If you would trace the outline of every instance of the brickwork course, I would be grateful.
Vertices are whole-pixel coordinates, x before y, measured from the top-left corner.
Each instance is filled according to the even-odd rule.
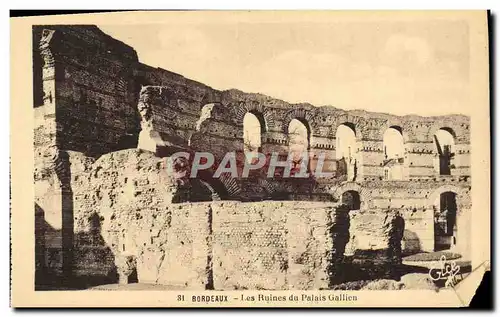
[[[57,278],[86,284],[138,281],[191,289],[327,289],[344,280],[343,271],[346,265],[358,262],[381,267],[383,277],[392,276],[392,268],[400,263],[402,255],[445,248],[466,257],[471,253],[468,241],[471,205],[470,152],[470,118],[462,115],[432,117],[402,116],[306,104],[292,104],[263,95],[243,92],[235,89],[220,91],[167,70],[142,64],[133,48],[107,35],[93,25],[66,26],[56,25],[33,27],[33,56],[35,171],[35,225],[38,285]],[[248,113],[254,114],[262,124],[260,152],[288,154],[290,145],[288,126],[294,118],[306,126],[312,168],[321,152],[326,156],[324,168],[333,174],[330,178],[266,178],[256,172],[247,178],[213,177],[213,170],[206,171],[197,178],[180,180],[167,173],[166,159],[176,152],[210,151],[219,163],[227,152],[244,153],[243,118]],[[355,147],[349,160],[338,158],[337,130],[345,125],[354,132]],[[389,129],[398,130],[404,145],[404,155],[396,159],[388,158],[383,134]],[[443,211],[453,209],[453,233],[441,236],[436,233],[436,214]],[[440,145],[436,135],[445,130],[454,140],[450,147]]]

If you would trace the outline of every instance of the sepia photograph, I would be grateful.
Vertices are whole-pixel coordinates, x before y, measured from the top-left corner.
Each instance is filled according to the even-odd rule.
[[[24,21],[23,28],[30,36],[22,50],[30,58],[23,89],[27,102],[21,117],[12,119],[12,126],[28,117],[33,146],[21,149],[33,157],[30,182],[35,196],[16,197],[32,208],[22,211],[27,223],[12,223],[12,235],[21,230],[29,256],[25,255],[27,277],[21,283],[39,296],[63,296],[112,296],[116,293],[138,298],[133,306],[154,305],[145,298],[148,291],[161,291],[171,306],[333,306],[365,306],[378,301],[368,296],[390,297],[373,291],[393,291],[414,306],[409,291],[423,292],[431,305],[455,306],[466,305],[455,292],[469,280],[482,280],[472,274],[489,265],[489,181],[488,23],[486,11],[452,12],[245,12],[184,12],[92,13],[62,17]],[[432,304],[433,295],[449,298]]]

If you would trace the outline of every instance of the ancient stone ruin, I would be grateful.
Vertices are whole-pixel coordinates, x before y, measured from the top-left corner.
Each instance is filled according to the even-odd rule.
[[[88,285],[103,283],[153,283],[191,289],[327,289],[344,280],[350,264],[380,267],[383,275],[393,277],[402,255],[425,251],[448,250],[467,256],[469,251],[470,200],[470,118],[460,115],[434,117],[400,116],[356,110],[348,111],[330,106],[317,107],[306,103],[292,104],[266,96],[233,90],[219,91],[174,73],[142,64],[133,48],[105,34],[95,26],[85,25],[73,26],[55,25],[33,27],[33,58],[35,167],[34,172],[35,191],[36,283],[41,285],[57,280]],[[321,154],[326,157],[323,169],[331,173],[331,177],[285,178],[265,178],[256,171],[247,178],[213,177],[213,170],[206,170],[196,178],[179,179],[166,171],[166,158],[177,152],[211,151],[219,162],[227,152],[236,152],[238,156],[254,150],[265,154],[276,152],[286,156],[295,145],[291,125],[297,123],[304,135],[302,146],[311,154],[308,169],[314,169]],[[246,115],[254,116],[259,123],[257,145],[247,144],[244,121]],[[185,168],[182,162],[176,162],[176,168]]]

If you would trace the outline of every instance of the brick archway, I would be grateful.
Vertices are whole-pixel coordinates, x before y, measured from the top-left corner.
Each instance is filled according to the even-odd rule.
[[[305,124],[309,131],[309,132],[311,139],[313,134],[314,128],[314,116],[313,112],[305,109],[294,109],[292,110],[287,112],[284,118],[283,119],[283,133],[288,134],[288,129],[290,124],[293,119],[296,119],[300,121]]]
[[[467,220],[459,220],[461,219],[467,219],[467,214],[464,218],[464,210],[471,211],[468,207],[470,198],[467,195],[467,189],[448,184],[438,187],[430,196],[428,200],[428,204],[434,211],[434,251],[451,250],[455,252],[458,250],[459,253],[466,252],[468,237],[467,232],[470,232],[467,226]],[[440,197],[445,193],[454,193],[452,197],[446,196],[442,197],[444,201]],[[444,209],[441,204],[445,204]]]
[[[336,122],[330,127],[329,135],[335,137],[338,129],[340,125],[345,125],[351,128],[355,132],[355,136],[357,141],[361,141],[363,138],[363,133],[367,124],[366,120],[363,117],[352,115],[348,113],[344,113],[336,118]]]
[[[239,124],[243,124],[244,117],[248,112],[262,116],[265,126],[265,130],[267,131],[271,130],[275,126],[275,122],[272,113],[264,106],[260,103],[256,102],[240,102],[237,107],[235,111],[235,119]]]
[[[461,187],[459,187],[452,185],[447,184],[447,185],[440,186],[439,188],[435,189],[433,193],[430,196],[427,201],[428,206],[433,207],[440,196],[442,194],[446,192],[452,192],[456,194],[457,205],[460,207],[466,206],[470,205],[470,201],[469,203],[466,194],[466,189]]]
[[[368,190],[357,183],[353,182],[347,182],[349,183],[345,183],[338,187],[333,190],[333,196],[340,201],[342,198],[342,196],[345,192],[350,191],[354,191],[358,192],[360,199],[360,203],[361,209],[367,209],[371,207],[371,195]]]

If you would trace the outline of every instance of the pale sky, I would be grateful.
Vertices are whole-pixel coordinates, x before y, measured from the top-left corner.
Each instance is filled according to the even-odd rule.
[[[397,130],[393,128],[388,128],[385,132],[383,136],[383,144],[385,148],[385,154],[387,155],[387,159],[400,158],[404,157],[404,153],[405,149],[403,137],[401,133]]]
[[[450,145],[451,147],[451,151],[454,152],[454,138],[450,132],[440,129],[435,134],[436,137],[439,143],[439,145],[442,149],[445,145]],[[434,142],[435,144],[435,139]]]
[[[344,157],[348,159],[355,154],[357,149],[356,146],[356,137],[354,131],[350,128],[342,124],[337,128],[336,135],[336,159],[340,159]]]
[[[471,114],[469,90],[469,35],[467,22],[436,20],[408,22],[365,22],[361,22],[275,23],[219,23],[215,21],[178,24],[173,23],[140,25],[98,25],[104,32],[131,46],[137,51],[140,61],[151,66],[167,69],[220,90],[234,88],[247,92],[261,93],[293,103],[308,102],[317,106],[330,105],[347,110],[356,109],[397,114],[439,115],[453,113]]]
[[[253,113],[247,112],[243,118],[244,136],[243,134],[244,144],[247,150],[251,151],[258,149],[261,145],[261,127],[260,123],[258,119]]]

